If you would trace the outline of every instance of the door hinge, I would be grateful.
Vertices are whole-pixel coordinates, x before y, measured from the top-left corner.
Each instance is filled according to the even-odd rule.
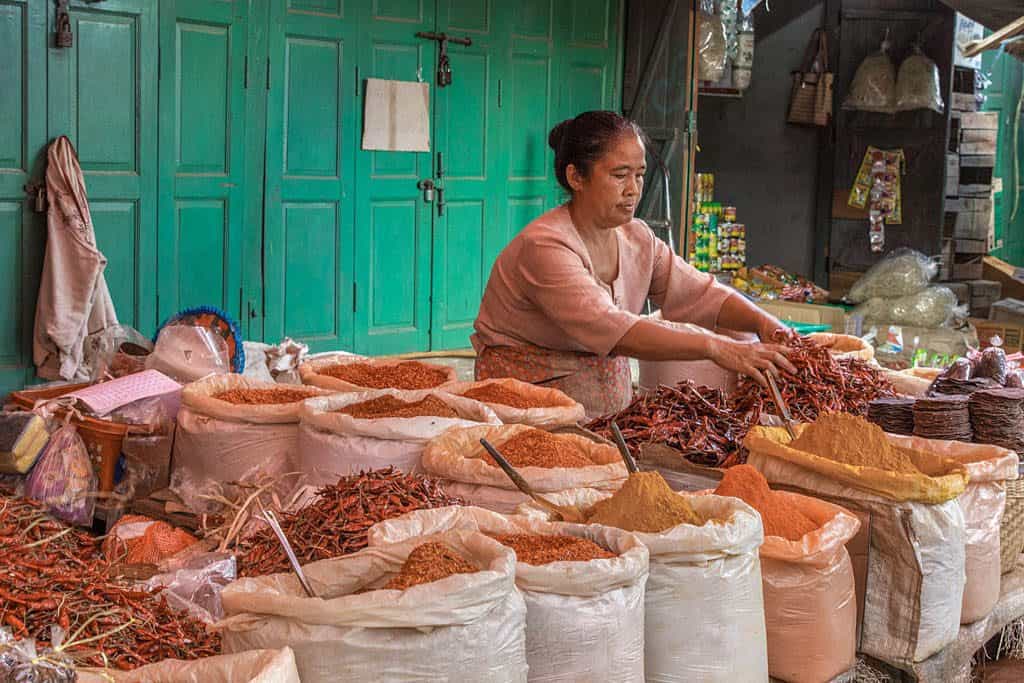
[[[243,88],[246,89],[248,88],[249,80],[248,63],[249,59],[247,53],[244,58]]]
[[[271,88],[271,61],[269,55],[267,59],[266,70],[266,89],[269,91]]]

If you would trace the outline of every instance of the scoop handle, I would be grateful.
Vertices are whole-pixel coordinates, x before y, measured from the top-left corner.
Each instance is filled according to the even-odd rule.
[[[631,453],[619,428],[616,422],[613,420],[610,425],[613,436],[628,472],[635,473],[639,471],[637,464]]]
[[[483,438],[479,440],[483,447],[492,457],[520,491],[542,506],[546,509],[558,515],[560,519],[566,520],[564,511],[556,505],[546,500],[534,492],[532,488],[520,474],[515,469],[487,439]]]

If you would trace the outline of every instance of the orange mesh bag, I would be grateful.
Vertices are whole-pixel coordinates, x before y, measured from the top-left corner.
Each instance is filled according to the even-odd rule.
[[[104,554],[108,561],[132,564],[156,564],[197,542],[196,538],[184,530],[176,528],[165,522],[153,520],[142,515],[125,515],[114,525],[103,544]]]

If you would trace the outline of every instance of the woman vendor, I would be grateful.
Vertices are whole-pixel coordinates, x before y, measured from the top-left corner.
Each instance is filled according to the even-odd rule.
[[[554,126],[547,141],[555,153],[555,176],[570,196],[569,201],[532,221],[505,247],[494,265],[481,304],[472,341],[477,352],[476,379],[508,377],[560,389],[584,405],[589,417],[616,411],[631,402],[632,384],[628,357],[646,360],[711,360],[723,368],[744,374],[764,385],[764,372],[794,371],[783,346],[770,343],[786,333],[782,323],[706,273],[699,272],[674,253],[635,215],[646,170],[644,136],[637,124],[611,111],[590,111]],[[671,327],[639,316],[648,298],[658,305],[665,320],[695,325]],[[762,341],[743,340],[737,333],[751,333]]]

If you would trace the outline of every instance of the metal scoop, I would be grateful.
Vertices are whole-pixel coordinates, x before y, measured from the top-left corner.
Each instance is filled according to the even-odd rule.
[[[277,537],[300,583],[309,598],[317,598],[318,596],[313,589],[303,571],[295,554],[276,517],[272,511],[266,510],[262,515]]]
[[[610,426],[616,443],[621,456],[629,473],[635,473],[639,471],[638,466],[630,451],[620,430],[616,422],[612,421]]]
[[[584,522],[583,515],[578,509],[556,505],[538,495],[515,469],[500,453],[496,448],[485,439],[481,439],[480,443],[521,491],[547,510],[556,516],[556,520],[578,523]]]

